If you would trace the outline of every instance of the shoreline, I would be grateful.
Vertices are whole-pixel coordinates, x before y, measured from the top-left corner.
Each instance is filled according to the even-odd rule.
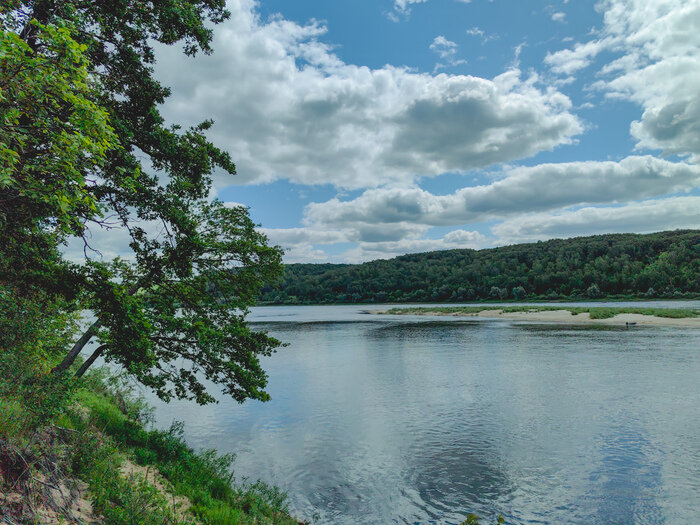
[[[377,310],[368,312],[377,315],[408,315],[431,316],[469,317],[487,320],[497,320],[502,319],[532,322],[544,322],[564,324],[623,326],[661,326],[695,328],[700,328],[700,317],[684,317],[680,318],[662,317],[637,313],[619,313],[611,317],[603,318],[592,318],[589,312],[576,313],[566,309],[558,309],[534,311],[505,311],[501,309],[485,309],[471,312],[438,310],[429,308],[415,309],[410,308],[398,309],[388,310]]]

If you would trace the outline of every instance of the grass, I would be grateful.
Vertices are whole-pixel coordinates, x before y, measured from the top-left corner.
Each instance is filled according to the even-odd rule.
[[[483,311],[501,311],[505,313],[557,311],[565,310],[574,315],[582,313],[588,313],[591,319],[603,319],[612,318],[620,314],[637,314],[676,319],[683,318],[693,318],[700,317],[700,310],[694,309],[653,308],[637,307],[581,307],[559,306],[536,306],[466,306],[444,307],[425,307],[393,308],[382,313],[403,315],[414,314],[427,314],[432,313],[458,315],[463,314],[477,314]]]
[[[164,431],[150,428],[150,409],[142,402],[128,395],[131,385],[117,381],[105,371],[94,371],[78,381],[72,374],[51,374],[50,369],[61,359],[75,334],[78,314],[62,314],[62,306],[43,297],[25,297],[8,290],[0,284],[0,523],[45,523],[40,513],[48,510],[66,523],[76,521],[66,495],[78,493],[92,500],[94,510],[104,518],[105,525],[274,524],[298,524],[288,513],[285,493],[263,482],[251,483],[235,481],[232,468],[234,457],[209,451],[195,451],[185,443],[181,424]],[[129,465],[131,474],[121,467],[127,460],[159,474],[159,478],[147,481],[138,466]],[[175,508],[178,500],[186,507],[183,511]],[[78,480],[88,484],[86,489]]]
[[[44,398],[55,398],[51,415],[40,424],[34,424],[38,407],[0,389],[0,493],[16,492],[25,500],[14,509],[0,509],[0,522],[6,517],[19,522],[33,522],[32,512],[41,506],[54,507],[56,502],[43,500],[44,483],[55,485],[70,483],[77,479],[86,482],[95,512],[103,517],[105,525],[281,524],[299,524],[288,513],[285,494],[276,488],[260,481],[255,483],[237,482],[233,474],[233,455],[220,455],[211,450],[195,451],[185,443],[182,424],[175,424],[167,431],[148,429],[151,411],[142,401],[130,397],[127,390],[111,382],[106,372],[100,371],[89,375],[69,392],[44,385]],[[157,472],[163,482],[160,487],[138,473],[126,474],[120,467],[127,460]],[[188,502],[185,509],[179,509],[176,500]]]
[[[168,481],[176,495],[183,496],[191,502],[191,514],[200,522],[206,524],[244,524],[248,523],[295,524],[299,522],[289,516],[286,504],[286,495],[277,488],[260,481],[255,483],[235,482],[232,468],[234,455],[219,455],[214,450],[195,451],[185,443],[182,424],[175,424],[167,431],[147,430],[146,424],[149,420],[149,410],[141,401],[128,398],[122,391],[108,389],[103,378],[95,374],[86,381],[86,387],[78,391],[76,397],[77,402],[88,410],[90,425],[100,429],[116,445],[117,449],[138,464],[153,466]]]

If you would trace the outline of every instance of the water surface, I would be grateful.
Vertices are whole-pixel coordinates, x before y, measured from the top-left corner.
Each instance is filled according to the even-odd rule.
[[[654,327],[569,326],[496,320],[367,315],[367,306],[259,307],[250,317],[256,324],[290,345],[263,362],[270,376],[270,403],[225,401],[205,408],[182,402],[156,405],[158,424],[165,427],[173,420],[185,421],[188,440],[195,446],[237,453],[236,476],[273,482],[289,493],[291,511],[299,517],[333,524],[432,523],[459,523],[469,511],[490,518],[503,512],[507,523],[700,523],[700,330]]]

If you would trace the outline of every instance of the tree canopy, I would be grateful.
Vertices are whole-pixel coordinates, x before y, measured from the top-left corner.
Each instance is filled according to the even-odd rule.
[[[244,207],[231,207],[209,198],[214,170],[235,174],[235,167],[228,154],[211,144],[204,135],[213,123],[207,120],[187,130],[166,124],[158,109],[170,92],[153,77],[154,43],[183,45],[185,54],[211,53],[212,25],[227,18],[224,0],[114,1],[50,0],[2,1],[0,72],[0,170],[0,283],[20,294],[35,286],[71,302],[73,308],[92,310],[96,320],[54,368],[54,373],[67,373],[89,340],[96,339],[100,345],[78,371],[81,375],[99,355],[120,365],[166,400],[174,396],[204,403],[214,400],[204,386],[203,377],[222,386],[224,392],[240,401],[247,398],[266,399],[266,376],[257,359],[278,347],[278,341],[250,329],[244,320],[261,287],[281,273],[281,251],[256,230]],[[100,256],[99,231],[119,230],[128,235],[131,253],[122,259],[107,260]],[[60,255],[60,245],[74,237],[82,238],[85,258],[69,261]]]
[[[562,298],[595,299],[606,297],[682,298],[700,294],[700,231],[681,230],[642,235],[634,234],[610,234],[514,245],[482,250],[450,250],[406,255],[387,260],[379,260],[357,265],[309,264],[286,265],[284,278],[278,286],[266,286],[261,298],[264,302],[275,303],[416,302],[456,302],[494,300],[553,299]]]

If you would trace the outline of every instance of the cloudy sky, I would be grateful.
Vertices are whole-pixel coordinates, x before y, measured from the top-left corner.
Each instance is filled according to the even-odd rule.
[[[407,253],[448,248],[483,247],[543,239],[609,232],[647,232],[700,225],[700,0],[605,0],[598,2],[559,0],[229,0],[230,20],[217,27],[213,56],[184,57],[178,48],[158,49],[157,76],[174,91],[163,111],[169,121],[190,125],[212,117],[216,123],[209,138],[233,155],[239,175],[216,177],[217,198],[246,205],[273,242],[286,248],[286,262],[357,262]]]

